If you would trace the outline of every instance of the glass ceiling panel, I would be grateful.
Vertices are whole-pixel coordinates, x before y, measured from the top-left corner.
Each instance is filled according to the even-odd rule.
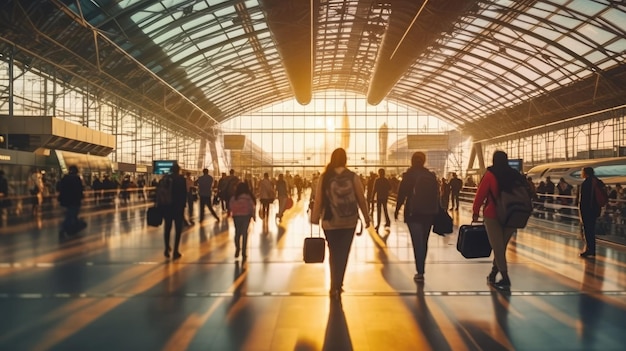
[[[591,17],[596,15],[605,9],[606,5],[593,1],[585,0],[572,0],[567,6],[571,8],[588,15]]]
[[[455,19],[453,29],[435,40],[432,46],[417,51],[409,67],[391,92],[391,96],[411,96],[415,99],[435,105],[452,104],[441,108],[444,114],[459,113],[460,120],[479,118],[487,111],[495,111],[554,89],[593,76],[590,65],[609,70],[626,58],[626,40],[623,27],[626,22],[626,14],[621,3],[597,0],[539,0],[533,1],[490,0],[478,2],[476,9]],[[292,94],[281,60],[285,53],[277,49],[264,12],[257,0],[234,1],[230,0],[156,0],[111,0],[112,4],[102,11],[97,21],[103,23],[128,23],[130,18],[140,30],[128,26],[129,42],[117,41],[138,59],[146,52],[145,64],[155,71],[175,72],[176,67],[184,69],[186,74],[176,72],[175,76],[185,80],[170,82],[174,87],[191,82],[200,86],[220,109],[250,103],[256,98],[265,101],[272,98],[248,96],[252,88],[233,88],[252,78],[255,91],[267,94]],[[367,91],[384,33],[372,33],[368,28],[389,21],[389,11],[375,1],[371,7],[362,1],[325,0],[320,3],[313,72],[313,90],[337,85],[345,89]],[[131,5],[134,13],[127,13]],[[120,20],[113,18],[119,12]],[[286,95],[275,96],[284,100]],[[155,57],[162,51],[163,57]]]
[[[624,23],[626,23],[626,13],[622,11],[620,11],[616,9],[608,9],[601,17],[612,23],[614,26],[619,25],[623,26]]]
[[[594,43],[602,46],[606,43],[615,38],[615,35],[609,32],[604,31],[600,28],[593,24],[586,24],[578,28],[578,33],[582,35],[586,36],[586,38],[593,38]],[[585,39],[586,42],[589,39]]]

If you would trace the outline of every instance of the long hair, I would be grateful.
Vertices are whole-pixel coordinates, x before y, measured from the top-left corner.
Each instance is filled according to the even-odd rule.
[[[247,194],[251,197],[253,201],[257,201],[256,200],[250,189],[250,188],[247,182],[244,181],[240,182],[236,185],[235,194],[235,199],[238,199],[240,195]]]
[[[347,163],[347,155],[345,149],[341,148],[336,148],[331,155],[331,156],[330,160],[326,167],[326,172],[327,172],[332,169],[340,167],[345,167]]]
[[[487,169],[492,172],[496,178],[498,185],[499,191],[505,191],[510,192],[513,187],[514,183],[520,178],[520,173],[511,167],[508,162],[508,155],[503,151],[499,150],[494,152],[492,160],[494,164]]]

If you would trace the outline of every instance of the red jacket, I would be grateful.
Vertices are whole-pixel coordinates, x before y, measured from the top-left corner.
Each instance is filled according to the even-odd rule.
[[[496,219],[497,216],[495,204],[493,196],[499,193],[499,189],[496,177],[491,171],[487,171],[479,184],[473,203],[473,214],[480,214],[480,209],[485,202],[487,202],[483,210],[483,217]]]

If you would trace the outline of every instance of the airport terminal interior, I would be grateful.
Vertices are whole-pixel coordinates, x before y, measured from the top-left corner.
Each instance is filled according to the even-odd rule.
[[[626,5],[624,0],[5,0],[0,7],[0,312],[0,350],[622,350],[626,348],[626,190]],[[340,147],[346,151],[348,168],[360,177],[369,207],[375,177],[382,168],[391,186],[388,202],[389,224],[372,205],[370,227],[356,226],[341,293],[332,288],[328,247],[322,263],[304,263],[303,248],[306,237],[326,237],[320,225],[311,223],[313,195],[333,152]],[[497,150],[507,152],[510,166],[524,175],[535,190],[529,223],[515,231],[506,250],[511,284],[503,289],[487,281],[495,255],[466,259],[456,247],[460,234],[473,224],[473,200]],[[266,217],[261,216],[259,200],[249,226],[247,248],[241,253],[235,246],[235,220],[220,201],[208,201],[214,215],[190,194],[178,256],[164,249],[164,225],[148,225],[148,210],[155,205],[159,185],[176,163],[191,182],[189,195],[204,168],[215,180],[213,199],[226,200],[217,182],[231,172],[258,197],[261,178],[285,179],[292,204],[286,210],[273,200]],[[452,217],[452,231],[429,235],[424,276],[416,276],[415,247],[402,211],[395,217],[397,190],[416,152],[424,152],[427,167],[441,181],[440,207]],[[596,255],[584,255],[584,232],[580,217],[583,167],[592,167],[610,197],[595,222]],[[59,183],[76,166],[84,188],[79,216],[86,227],[70,233],[63,222],[74,207],[59,204]],[[460,203],[452,204],[447,181],[461,179]],[[105,179],[111,187],[96,186]]]

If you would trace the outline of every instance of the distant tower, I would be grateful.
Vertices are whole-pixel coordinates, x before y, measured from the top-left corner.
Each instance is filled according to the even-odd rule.
[[[350,142],[350,130],[349,119],[347,111],[347,106],[346,101],[344,101],[343,112],[342,128],[341,137],[341,147],[346,150],[347,150]]]
[[[387,155],[388,145],[387,147],[388,139],[388,127],[386,123],[383,123],[381,127],[379,129],[379,162],[383,164],[386,163],[387,159]]]

